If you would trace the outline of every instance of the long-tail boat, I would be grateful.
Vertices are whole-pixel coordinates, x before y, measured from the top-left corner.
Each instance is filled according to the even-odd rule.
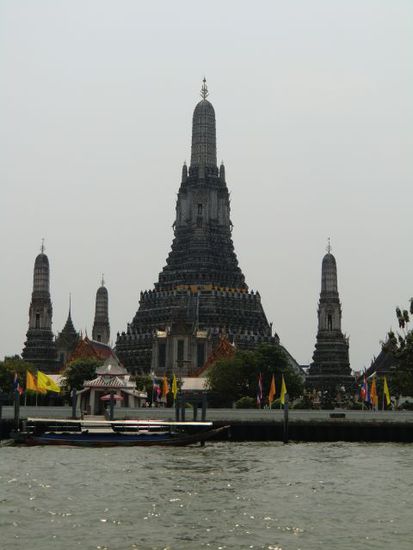
[[[24,423],[22,431],[13,432],[12,437],[16,443],[32,446],[43,445],[55,445],[101,447],[118,446],[184,446],[207,441],[226,431],[230,426],[214,428],[212,422],[174,422],[150,420],[141,421],[137,420],[114,421],[94,420],[67,420],[30,418]]]

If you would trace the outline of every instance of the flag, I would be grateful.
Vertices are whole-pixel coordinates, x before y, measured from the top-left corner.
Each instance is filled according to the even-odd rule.
[[[272,376],[270,388],[268,398],[270,408],[271,406],[271,405],[274,400],[276,393],[276,388],[274,374]]]
[[[161,389],[160,388],[158,383],[157,385],[154,381],[153,384],[153,390],[152,394],[153,400],[154,402],[158,401],[159,398],[161,393]]]
[[[172,386],[171,390],[174,398],[175,401],[176,399],[176,398],[178,390],[177,386],[177,382],[175,374],[173,374]]]
[[[162,381],[162,397],[166,397],[169,392],[169,387],[168,382],[165,374]]]
[[[21,396],[24,391],[20,384],[19,384],[17,372],[15,372],[13,382],[13,391],[17,391]]]
[[[33,391],[37,393],[46,394],[48,390],[44,389],[40,389],[34,376],[30,371],[26,371],[26,391]]]
[[[390,394],[387,382],[386,376],[384,376],[384,379],[383,392],[386,399],[386,404],[388,407],[391,403]]]
[[[30,391],[37,392],[39,391],[37,385],[36,381],[33,375],[30,371],[26,371],[26,391]]]
[[[360,391],[360,395],[363,401],[369,403],[370,401],[370,396],[369,392],[368,383],[366,376],[366,374],[364,374],[364,380]]]
[[[376,387],[376,380],[374,376],[373,378],[370,391],[370,397],[371,403],[373,407],[377,407],[378,401],[378,397]]]
[[[60,388],[51,377],[40,371],[38,371],[37,376],[37,386],[39,391],[43,393],[49,391],[53,392],[60,393],[61,389]]]
[[[263,390],[262,373],[260,373],[259,376],[258,380],[257,399],[257,407],[260,408],[263,397]]]
[[[365,401],[366,393],[365,385],[363,381],[363,384],[361,385],[360,392],[360,397],[362,401]]]
[[[283,374],[282,377],[282,383],[280,397],[280,401],[283,406],[285,403],[285,395],[287,394],[287,390]]]

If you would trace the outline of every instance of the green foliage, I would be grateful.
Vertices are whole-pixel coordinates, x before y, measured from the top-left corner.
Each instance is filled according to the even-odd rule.
[[[256,399],[249,397],[246,397],[248,396],[240,398],[237,402],[236,400],[235,407],[238,409],[249,409],[256,408],[257,406]]]
[[[264,401],[267,400],[272,377],[274,373],[277,393],[279,397],[281,386],[281,380],[283,374],[290,399],[294,399],[303,393],[303,383],[301,378],[289,365],[287,356],[282,348],[278,345],[263,344],[253,351],[237,351],[233,357],[220,360],[212,366],[207,374],[208,386],[212,393],[210,401],[216,405],[229,406],[243,397],[250,397],[256,400],[259,374],[262,373],[263,385],[263,393]]]
[[[18,356],[7,357],[2,361],[0,363],[0,391],[7,393],[11,392],[15,373],[17,373],[20,386],[24,388],[26,384],[26,373],[28,370],[33,373],[36,373],[36,368],[31,364],[25,361]]]
[[[74,388],[78,390],[83,388],[83,384],[85,380],[90,380],[94,378],[96,374],[96,369],[102,365],[102,362],[92,358],[87,358],[85,359],[77,359],[68,363],[63,374],[64,378],[64,387],[67,393]]]
[[[136,375],[134,379],[135,379],[136,385],[137,390],[147,392],[148,396],[151,395],[153,384],[152,378],[148,375]]]
[[[230,406],[232,402],[236,401],[242,397],[252,395],[254,384],[256,393],[256,379],[253,381],[255,370],[255,359],[251,352],[238,352],[234,357],[222,359],[216,362],[210,369],[207,375],[209,389],[214,395],[211,400],[213,404]]]
[[[263,393],[264,397],[268,397],[272,376],[274,373],[276,386],[276,395],[279,396],[282,382],[282,376],[283,374],[290,400],[294,400],[303,394],[304,387],[302,378],[290,365],[287,357],[283,349],[278,345],[272,345],[266,344],[258,347],[256,352],[258,360],[257,367],[257,376],[261,371],[263,378]]]
[[[401,308],[396,308],[396,314],[399,325],[403,332],[396,335],[393,331],[389,331],[386,342],[383,345],[383,350],[393,355],[395,365],[394,372],[388,378],[390,393],[395,396],[406,395],[413,396],[413,331],[408,328],[410,320],[409,312],[406,310],[401,311]],[[412,310],[412,301],[409,309]]]
[[[413,374],[412,369],[407,369],[399,364],[389,378],[389,386],[390,394],[398,397],[401,395],[409,396],[413,396]]]

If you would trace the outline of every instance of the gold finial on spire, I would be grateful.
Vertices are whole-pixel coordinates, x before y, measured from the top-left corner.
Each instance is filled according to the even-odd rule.
[[[41,252],[43,255],[45,248],[44,243],[45,239],[43,238],[42,237]]]
[[[71,314],[71,292],[69,292],[69,317]]]
[[[204,101],[208,96],[209,95],[208,88],[206,84],[206,78],[204,77],[203,81],[203,85],[201,89],[201,96]]]
[[[104,280],[104,275],[102,272],[101,286],[104,286],[105,281]]]
[[[329,236],[328,238],[328,243],[326,249],[327,253],[330,254],[331,252],[332,247],[331,246],[331,240]]]

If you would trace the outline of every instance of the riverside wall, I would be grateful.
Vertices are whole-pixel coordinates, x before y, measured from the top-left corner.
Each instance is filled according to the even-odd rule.
[[[413,412],[405,411],[352,411],[336,410],[290,410],[288,417],[288,441],[384,441],[413,443]],[[283,441],[285,437],[284,426],[284,410],[230,409],[208,409],[206,418],[217,426],[230,425],[230,430],[221,438],[233,441]],[[115,406],[115,419],[163,420],[175,421],[175,408],[145,408],[129,409]],[[23,419],[29,417],[56,418],[70,418],[72,411],[70,407],[21,407],[19,416]],[[13,425],[14,407],[3,407],[2,421],[0,419],[0,438],[7,438]],[[186,409],[185,419],[190,422],[193,418],[192,409]],[[200,420],[200,410],[196,419]]]

